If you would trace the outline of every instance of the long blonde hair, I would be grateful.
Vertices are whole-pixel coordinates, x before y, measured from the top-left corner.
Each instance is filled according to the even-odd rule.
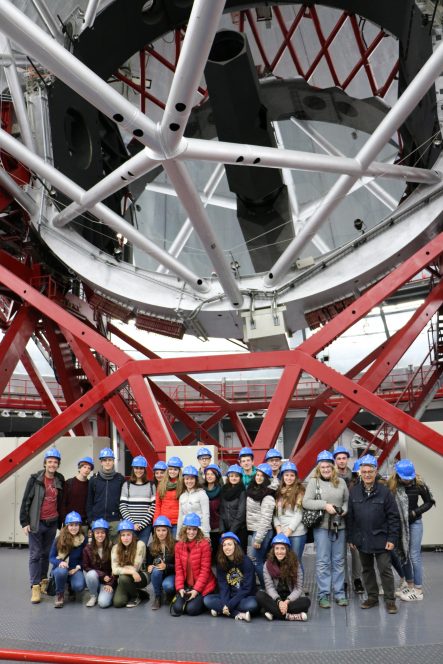
[[[281,506],[282,511],[284,511],[288,508],[294,510],[296,506],[301,508],[303,497],[305,493],[305,488],[302,484],[297,476],[293,485],[287,486],[284,482],[284,478],[282,478],[282,482],[276,494],[276,503]]]
[[[163,477],[159,482],[157,492],[161,499],[163,499],[168,489],[167,486],[169,482],[173,482],[169,476],[167,469]],[[175,487],[177,501],[179,499],[184,490],[184,486],[181,469],[179,469],[179,473],[177,477],[175,482],[176,488]]]
[[[331,484],[336,488],[338,487],[339,483],[339,479],[335,465],[334,466],[331,462],[332,471],[331,478]],[[321,473],[320,471],[320,463],[324,462],[322,460],[316,467],[313,476],[317,479],[322,479]]]
[[[395,471],[394,471],[389,478],[387,482],[387,485],[389,489],[393,494],[397,494],[398,485],[402,483],[401,482],[399,477]],[[424,483],[422,479],[419,475],[416,475],[415,480],[416,484],[419,485],[423,485]]]

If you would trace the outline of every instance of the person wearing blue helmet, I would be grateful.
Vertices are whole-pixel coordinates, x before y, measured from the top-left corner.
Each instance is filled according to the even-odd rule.
[[[256,473],[246,491],[246,519],[248,534],[248,548],[247,552],[255,566],[257,575],[262,589],[264,586],[263,571],[263,567],[269,544],[272,538],[272,522],[275,505],[275,491],[270,487],[272,476],[272,469],[268,464],[264,463],[257,466]]]
[[[31,475],[28,480],[23,497],[20,510],[20,523],[29,544],[29,570],[31,590],[31,602],[37,605],[41,600],[41,593],[46,591],[48,580],[49,552],[58,528],[61,524],[62,503],[65,480],[62,474],[58,470],[61,460],[61,453],[55,448],[50,448],[44,453],[43,469]]]
[[[124,476],[115,470],[115,456],[113,450],[107,446],[99,451],[100,470],[89,480],[87,503],[86,507],[88,520],[90,524],[98,518],[105,518],[109,523],[109,534],[112,541],[116,540],[117,534],[117,527],[120,514],[119,509],[121,492],[124,481]]]
[[[169,517],[172,527],[172,535],[176,537],[179,512],[179,499],[184,489],[182,473],[183,463],[180,458],[176,456],[171,456],[167,462],[167,469],[157,488],[154,521],[161,515]]]
[[[198,447],[196,455],[199,466],[198,471],[198,481],[201,486],[203,486],[205,481],[204,472],[207,466],[211,463],[212,455],[210,451],[207,447],[201,446],[201,443],[197,443]]]
[[[276,509],[273,523],[277,534],[281,533],[288,537],[292,548],[302,568],[302,557],[307,538],[307,530],[302,521],[303,510],[302,505],[305,490],[298,477],[297,467],[293,462],[287,461],[281,465],[281,484],[276,495]]]
[[[123,519],[117,525],[118,536],[117,543],[112,547],[111,555],[112,575],[117,578],[117,584],[113,600],[113,606],[117,608],[133,608],[139,605],[143,597],[149,600],[149,595],[146,590],[148,579],[146,573],[141,568],[145,559],[146,551],[145,543],[137,538],[134,525],[130,520]]]
[[[167,466],[166,462],[160,460],[155,463],[153,467],[154,479],[153,481],[156,488],[156,490],[160,482],[163,478],[167,470]]]
[[[306,510],[320,511],[322,515],[320,522],[313,528],[314,541],[316,545],[316,564],[317,596],[320,608],[331,609],[331,593],[338,606],[348,606],[348,601],[344,590],[345,573],[346,522],[344,518],[347,512],[349,491],[344,480],[338,477],[333,456],[329,451],[324,450],[317,455],[317,465],[314,472],[307,485],[302,504]]]
[[[245,447],[240,450],[238,460],[239,464],[242,468],[242,480],[246,490],[254,477],[256,472],[256,468],[253,464],[253,453],[252,449],[248,447]]]
[[[97,519],[91,525],[92,535],[91,542],[86,545],[83,551],[83,568],[86,585],[90,593],[90,596],[85,606],[91,608],[97,604],[101,608],[107,608],[112,605],[113,597],[117,579],[112,575],[111,556],[112,545],[109,535],[109,523],[104,519]]]
[[[229,531],[234,533],[238,536],[242,550],[246,552],[247,542],[246,515],[246,494],[244,485],[242,481],[242,468],[237,464],[230,465],[226,472],[226,482],[221,489],[220,496],[220,509],[219,507],[220,521],[219,525],[221,531],[225,532]]]
[[[146,568],[154,590],[154,599],[151,608],[153,610],[157,610],[161,607],[163,594],[170,600],[174,594],[175,584],[175,570],[174,559],[175,541],[172,535],[172,526],[170,520],[166,517],[161,515],[153,522],[153,537],[146,554]]]
[[[338,476],[342,478],[346,483],[349,489],[349,484],[352,478],[352,472],[348,465],[350,457],[350,452],[343,446],[339,445],[333,450],[333,455]]]
[[[179,512],[177,526],[177,532],[180,532],[185,515],[191,513],[195,513],[200,516],[202,523],[201,527],[205,537],[209,539],[210,525],[209,499],[205,490],[198,484],[199,472],[193,465],[188,465],[183,468],[183,477],[184,489],[179,499]]]
[[[272,473],[271,488],[277,490],[280,485],[280,471],[282,464],[282,454],[276,448],[272,448],[268,450],[265,456],[265,462],[269,464],[272,469]]]
[[[52,569],[51,573],[55,580],[55,585],[56,593],[54,605],[55,608],[63,608],[64,604],[64,596],[65,590],[68,586],[72,593],[79,593],[83,591],[85,587],[85,581],[82,569],[82,559],[83,551],[86,541],[84,534],[81,531],[81,516],[77,512],[73,511],[66,515],[64,525],[61,529],[59,535],[53,542],[50,553],[50,561],[52,565]]]
[[[219,541],[220,525],[220,503],[221,489],[223,485],[222,474],[221,468],[216,463],[210,463],[205,469],[204,474],[205,476],[204,489],[207,495],[209,502],[210,526],[210,537],[213,561],[214,563]]]
[[[77,466],[78,470],[75,476],[66,480],[63,494],[62,509],[62,520],[70,511],[76,511],[81,515],[83,524],[82,528],[85,535],[87,534],[87,515],[86,508],[87,502],[89,477],[94,468],[93,459],[89,456],[84,456],[79,459]]]
[[[146,458],[140,455],[133,458],[131,465],[131,474],[129,480],[124,482],[121,492],[119,509],[122,518],[131,520],[134,524],[138,539],[141,539],[147,546],[151,532],[151,527],[155,510],[156,491],[155,486],[152,482],[148,480],[147,474],[148,466]]]
[[[423,569],[421,548],[423,533],[422,515],[430,509],[435,503],[430,489],[416,472],[413,462],[408,459],[402,459],[395,464],[395,469],[388,481],[388,486],[395,498],[399,511],[401,523],[401,537],[398,545],[393,554],[393,563],[400,577],[400,584],[396,594],[402,601],[423,601]]]
[[[211,613],[213,617],[222,616],[250,622],[251,616],[258,612],[256,597],[255,569],[250,559],[245,554],[240,545],[240,541],[236,534],[228,531],[221,535],[217,556],[216,570],[219,593],[205,596],[204,601],[205,606]]]

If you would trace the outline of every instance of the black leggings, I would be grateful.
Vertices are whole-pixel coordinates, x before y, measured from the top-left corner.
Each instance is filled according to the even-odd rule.
[[[276,601],[269,596],[266,592],[259,590],[256,596],[257,602],[260,608],[267,612],[271,613],[275,619],[285,620],[285,616],[281,614]],[[302,596],[295,600],[288,603],[288,613],[295,614],[303,612],[307,612],[310,606],[311,602],[309,598],[305,596]]]

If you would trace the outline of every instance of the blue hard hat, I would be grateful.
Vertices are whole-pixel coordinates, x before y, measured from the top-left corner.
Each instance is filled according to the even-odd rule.
[[[124,531],[134,531],[135,529],[134,525],[131,521],[127,519],[122,519],[119,523],[117,527],[117,531],[119,532]]]
[[[154,471],[159,470],[166,471],[168,466],[167,465],[164,461],[159,460],[154,464],[153,469]]]
[[[361,463],[359,458],[354,462],[352,470],[353,473],[357,473],[359,471]]]
[[[105,447],[100,450],[99,456],[99,460],[106,459],[106,458],[115,459],[115,455],[112,449],[108,447]]]
[[[290,547],[291,545],[290,541],[288,537],[282,533],[278,533],[280,534],[275,535],[271,542],[271,546],[273,546],[276,544],[283,544]]]
[[[334,463],[334,458],[332,454],[328,451],[327,450],[323,450],[318,454],[317,459],[317,463],[324,461],[328,461],[329,462]]]
[[[350,453],[348,449],[347,449],[343,446],[337,446],[332,453],[334,458],[339,454],[345,454],[349,457],[348,458],[350,457]]]
[[[395,470],[400,479],[407,481],[415,479],[416,475],[415,469],[414,465],[412,461],[408,459],[402,459],[395,464]]]
[[[376,458],[371,454],[367,454],[359,458],[360,466],[360,467],[364,465],[371,465],[376,467],[378,466]]]
[[[99,529],[99,528],[107,530],[109,529],[109,525],[108,521],[102,518],[99,518],[92,522],[91,530],[92,528],[92,530]]]
[[[183,522],[183,526],[196,527],[200,528],[201,526],[201,519],[199,515],[195,513],[192,512],[184,516]]]
[[[231,539],[235,540],[238,544],[240,544],[240,540],[238,536],[234,533],[230,531],[223,533],[220,538],[220,540],[221,542],[227,539]]]
[[[59,450],[55,448],[51,448],[45,452],[44,457],[45,461],[48,458],[55,458],[61,461],[61,454]]]
[[[221,469],[217,464],[211,463],[204,469],[204,473],[205,473],[209,470],[213,470],[211,471],[218,473],[221,477],[222,473]]]
[[[165,527],[172,528],[172,525],[170,520],[168,517],[160,515],[156,519],[153,524],[153,528],[161,526]]]
[[[254,454],[251,448],[247,447],[243,447],[240,451],[238,456],[240,458],[244,456],[249,456],[253,457],[254,455]]]
[[[290,461],[285,461],[282,465],[280,469],[280,473],[283,474],[283,473],[288,471],[293,472],[298,475],[298,470],[296,464]]]
[[[273,476],[272,469],[270,465],[266,463],[262,463],[258,465],[256,470],[261,472],[270,478]]]
[[[79,467],[84,463],[89,464],[94,470],[94,463],[92,457],[88,456],[83,456],[78,462],[78,467]]]
[[[134,457],[131,464],[131,467],[136,467],[147,468],[148,464],[146,458],[143,456],[139,455],[139,456]]]
[[[198,451],[197,452],[197,458],[199,458],[203,456],[207,456],[212,457],[212,455],[209,449],[205,447],[199,447]]]
[[[172,458],[171,456],[167,462],[167,466],[170,467],[181,468],[183,467],[183,463],[181,459],[177,456],[173,456]]]
[[[82,523],[82,519],[79,513],[75,511],[72,511],[66,515],[64,523],[66,525],[74,523],[78,523],[80,524]]]
[[[277,458],[282,459],[282,454],[275,448],[270,448],[272,449],[268,450],[265,456],[265,461],[266,461],[272,458]]]
[[[238,473],[236,474],[242,475],[243,473],[242,467],[237,464],[232,464],[234,465],[229,466],[226,472],[226,475],[229,475],[231,473]]]
[[[186,475],[191,476],[198,477],[198,470],[193,465],[189,465],[184,467],[182,473],[184,477]]]

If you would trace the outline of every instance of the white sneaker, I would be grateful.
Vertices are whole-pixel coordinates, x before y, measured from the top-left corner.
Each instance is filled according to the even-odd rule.
[[[241,612],[235,616],[235,620],[243,620],[247,622],[250,622],[251,620],[250,612],[248,611],[246,612]]]
[[[304,612],[303,612],[295,614],[291,613],[287,613],[286,616],[286,620],[293,621],[307,621],[307,614]]]
[[[97,596],[92,594],[86,604],[86,607],[93,607],[96,605],[97,601]]]
[[[409,590],[409,587],[405,579],[403,579],[397,588],[395,592],[395,594],[397,597],[401,597],[401,596],[404,591],[405,590]]]
[[[131,600],[126,604],[126,608],[133,608],[139,605],[141,601],[140,597],[136,596],[133,600]]]
[[[274,618],[273,614],[269,612],[265,612],[264,615],[267,620],[272,621]]]
[[[410,588],[409,587],[408,592],[403,592],[400,597],[401,600],[406,601],[419,601],[423,600],[423,592],[415,588]]]
[[[210,610],[211,616],[216,617],[218,616],[218,614],[216,610],[213,609],[211,611]]]

